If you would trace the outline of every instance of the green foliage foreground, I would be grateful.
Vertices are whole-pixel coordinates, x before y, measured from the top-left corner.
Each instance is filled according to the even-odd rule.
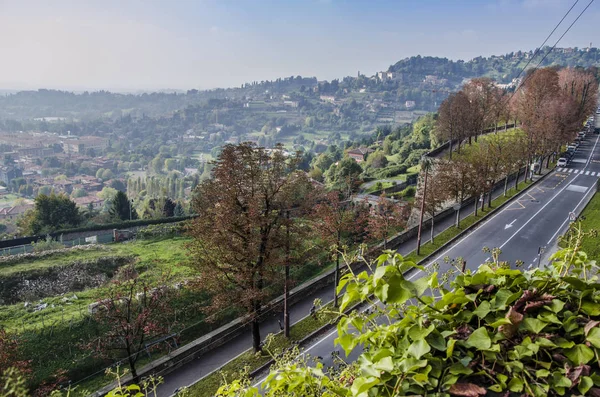
[[[454,270],[443,275],[435,271],[414,281],[405,277],[406,268],[421,268],[392,252],[387,252],[378,258],[372,273],[347,274],[340,283],[340,288],[346,288],[340,311],[359,300],[371,306],[370,312],[355,312],[339,320],[337,343],[348,353],[359,346],[365,347],[357,362],[348,365],[342,364],[341,370],[325,369],[319,361],[288,355],[282,356],[263,383],[261,393],[267,396],[367,396],[440,395],[475,396],[508,391],[533,396],[576,394],[592,394],[600,392],[599,358],[600,346],[600,296],[596,262],[588,260],[575,242],[574,248],[564,249],[553,256],[548,268],[522,271],[498,260],[499,250],[494,250],[494,261],[484,264],[475,272]],[[249,380],[240,379],[221,387],[217,396],[259,396],[259,389],[251,385]]]

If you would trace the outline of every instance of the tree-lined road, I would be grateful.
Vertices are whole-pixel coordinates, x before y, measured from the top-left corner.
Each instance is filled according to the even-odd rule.
[[[467,263],[467,268],[475,270],[492,255],[481,250],[485,246],[492,248],[501,248],[500,260],[506,260],[514,264],[517,260],[523,261],[526,268],[537,264],[539,247],[544,246],[549,247],[555,243],[557,237],[567,230],[570,212],[578,214],[583,208],[587,198],[593,194],[600,174],[600,135],[588,135],[574,156],[569,167],[556,170],[482,224],[425,265],[429,267],[434,263],[440,264],[440,273],[451,267],[443,261],[447,257],[452,259],[462,257]],[[329,333],[305,349],[305,353],[322,358],[322,363],[327,367],[335,365],[336,355],[348,362],[355,361],[362,351],[358,346],[347,358],[341,348],[335,346],[334,341],[337,336],[337,329]],[[422,271],[416,271],[407,278],[412,279],[423,276]],[[264,379],[265,374],[261,374],[255,384],[259,385]]]

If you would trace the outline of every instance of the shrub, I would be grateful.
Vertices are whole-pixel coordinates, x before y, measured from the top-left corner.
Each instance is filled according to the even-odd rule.
[[[49,235],[47,235],[45,240],[41,240],[37,242],[31,243],[34,253],[40,253],[46,251],[55,250],[63,248],[63,244],[58,241],[56,241]]]
[[[415,196],[416,192],[416,190],[415,186],[409,186],[402,190],[401,195],[406,198],[410,198]]]

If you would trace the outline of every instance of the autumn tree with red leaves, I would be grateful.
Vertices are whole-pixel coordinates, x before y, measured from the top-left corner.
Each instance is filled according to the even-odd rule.
[[[188,232],[194,239],[188,246],[191,259],[190,264],[201,274],[200,284],[212,297],[212,304],[206,309],[215,312],[235,305],[244,308],[250,323],[254,350],[260,351],[260,319],[263,304],[268,295],[265,287],[281,281],[281,270],[285,264],[287,243],[287,211],[302,204],[310,186],[305,173],[296,170],[301,159],[299,154],[287,157],[280,145],[271,152],[247,142],[237,145],[226,145],[214,165],[213,177],[199,185],[192,203],[194,210],[199,216],[191,222]]]
[[[376,204],[371,207],[367,221],[366,227],[369,237],[378,241],[383,241],[383,249],[387,249],[388,238],[398,229],[405,226],[410,214],[411,206],[405,203],[401,204],[395,200],[387,198],[384,192],[378,199]]]
[[[332,251],[335,262],[334,287],[334,306],[337,307],[338,301],[337,287],[339,279],[339,273],[341,249],[349,235],[363,232],[364,226],[362,221],[367,218],[359,213],[363,208],[354,205],[348,196],[343,196],[339,191],[331,191],[325,195],[315,207],[312,213],[312,217],[314,221],[314,229],[320,237],[329,247]]]
[[[126,360],[135,383],[138,379],[136,364],[140,356],[144,352],[146,343],[156,338],[163,337],[169,332],[168,325],[172,319],[170,306],[168,304],[169,294],[173,292],[163,285],[168,281],[164,279],[160,287],[154,288],[146,281],[141,278],[132,266],[128,266],[120,271],[107,289],[105,297],[97,302],[95,309],[94,318],[99,326],[99,334],[83,347],[94,351],[99,357]]]

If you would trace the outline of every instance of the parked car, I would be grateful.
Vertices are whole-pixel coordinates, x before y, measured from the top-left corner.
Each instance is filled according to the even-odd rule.
[[[566,158],[562,157],[560,158],[559,158],[556,165],[559,167],[566,167],[568,162]]]

